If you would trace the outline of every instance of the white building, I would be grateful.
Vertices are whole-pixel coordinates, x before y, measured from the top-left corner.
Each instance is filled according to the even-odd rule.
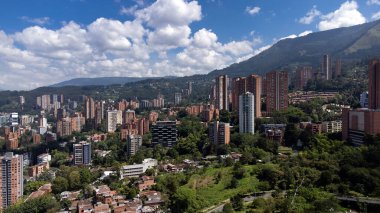
[[[110,110],[108,111],[107,112],[107,131],[110,132],[115,132],[118,124],[122,124],[122,111],[118,110]]]
[[[37,160],[38,164],[48,162],[52,161],[51,160],[51,155],[47,153],[42,153],[44,154],[41,154],[37,156]]]
[[[141,174],[142,174],[148,169],[150,169],[155,167],[159,164],[158,163],[156,159],[148,158],[143,160],[142,164],[127,165],[122,167],[120,173],[121,179],[123,179],[127,177],[137,177]]]
[[[254,134],[254,121],[255,117],[254,112],[255,108],[254,101],[254,96],[251,92],[246,92],[246,93],[239,96],[239,132],[242,133],[249,133]]]
[[[341,132],[342,130],[342,121],[340,120],[336,121],[334,121],[322,122],[322,132],[327,133],[332,133]]]

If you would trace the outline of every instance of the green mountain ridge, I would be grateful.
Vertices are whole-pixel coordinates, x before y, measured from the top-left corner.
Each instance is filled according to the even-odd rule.
[[[280,40],[270,48],[247,60],[239,63],[234,64],[224,69],[212,71],[209,75],[214,76],[225,74],[232,76],[244,76],[254,72],[263,76],[266,72],[276,69],[280,69],[293,64],[298,65],[311,65],[315,68],[319,68],[322,61],[322,57],[325,53],[329,55],[334,59],[339,58],[344,61],[353,60],[360,60],[380,55],[380,21],[375,21],[355,26],[340,28],[312,33],[305,36],[289,39]]]

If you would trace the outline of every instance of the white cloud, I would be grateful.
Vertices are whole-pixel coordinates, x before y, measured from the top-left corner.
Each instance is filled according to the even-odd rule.
[[[182,0],[158,0],[150,6],[144,9],[137,11],[136,14],[138,18],[147,22],[150,27],[156,28],[167,27],[167,25],[176,26],[182,26],[190,24],[192,22],[201,20],[201,7],[197,1],[190,1],[190,2]]]
[[[298,20],[300,22],[298,23],[307,24],[311,24],[314,20],[315,18],[320,16],[321,14],[322,13],[318,10],[317,9],[316,5],[314,5],[312,9],[309,12],[308,11],[306,15]]]
[[[134,15],[138,8],[138,5],[134,5],[130,7],[126,7],[122,6],[122,8],[120,10],[120,14],[127,15]]]
[[[308,30],[306,31],[305,31],[299,34],[298,37],[302,37],[307,35],[313,32],[314,31],[310,31]]]
[[[365,23],[366,21],[365,17],[362,15],[358,9],[358,5],[356,1],[345,1],[340,7],[340,8],[326,15],[321,16],[322,21],[318,24],[318,29],[322,31],[341,27],[347,27],[351,26]]]
[[[297,35],[296,34],[292,34],[285,37],[280,38],[278,41],[286,39],[292,39],[305,36],[313,32],[308,30],[306,31],[305,31]],[[274,41],[276,42],[277,40],[275,39]]]
[[[250,6],[246,7],[246,12],[251,15],[254,15],[259,13],[261,9],[261,8],[257,6],[253,7],[248,7]]]
[[[380,0],[369,0],[365,3],[367,3],[367,5],[372,5],[377,4],[375,5],[380,5]]]
[[[181,76],[207,73],[218,68],[222,68],[255,55],[269,47],[270,46],[262,46],[262,39],[252,34],[249,39],[235,40],[226,43],[218,41],[218,36],[210,29],[203,28],[195,32],[191,32],[190,24],[201,19],[201,7],[196,1],[180,0],[159,0],[143,9],[136,9],[134,19],[125,22],[104,18],[99,18],[87,25],[80,25],[72,21],[63,24],[61,28],[55,29],[39,26],[32,26],[11,34],[6,33],[0,30],[0,87],[4,89],[30,89],[41,86],[53,84],[65,80],[79,77],[130,76],[138,77],[147,76]]]
[[[374,20],[376,20],[380,19],[380,11],[376,13],[374,14],[373,14],[371,18]]]
[[[50,20],[50,18],[48,17],[35,18],[31,18],[27,16],[22,16],[21,18],[22,20],[27,22],[30,23],[38,25],[44,25],[49,24]]]

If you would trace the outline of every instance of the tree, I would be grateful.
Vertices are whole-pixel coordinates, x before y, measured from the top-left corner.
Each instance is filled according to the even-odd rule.
[[[228,111],[223,109],[223,110],[220,111],[219,116],[219,121],[222,122],[226,123],[230,123],[231,119],[231,115]]]
[[[236,195],[234,196],[230,199],[232,204],[232,206],[234,209],[239,211],[243,209],[244,205],[242,197],[240,195]]]
[[[80,172],[78,171],[72,171],[69,175],[69,185],[71,190],[73,190],[80,189],[81,187],[81,181]]]
[[[89,169],[88,168],[84,168],[80,170],[80,180],[82,184],[87,184],[91,183],[92,179],[92,175]]]
[[[200,207],[200,206],[197,201],[196,196],[196,191],[188,188],[179,188],[177,192],[173,195],[171,199],[172,201],[171,208],[173,212],[196,212]]]
[[[225,213],[233,213],[234,211],[233,207],[232,207],[231,203],[228,203],[224,205],[223,208],[222,212]]]
[[[292,146],[296,144],[298,140],[300,132],[298,128],[295,123],[291,123],[286,126],[286,127],[284,135],[285,145],[288,146]]]
[[[52,185],[52,190],[54,194],[58,194],[64,191],[67,191],[69,187],[69,183],[67,179],[63,177],[59,176],[55,178]]]

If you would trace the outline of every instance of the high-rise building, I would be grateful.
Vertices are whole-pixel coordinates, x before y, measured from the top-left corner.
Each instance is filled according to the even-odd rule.
[[[49,108],[50,104],[50,95],[42,95],[41,98],[41,108],[45,110]]]
[[[110,132],[115,132],[117,128],[118,112],[117,110],[111,110],[107,111],[107,131]]]
[[[77,165],[90,165],[91,163],[91,144],[87,142],[83,141],[78,144],[74,144],[73,146],[74,156],[74,164]]]
[[[165,147],[172,147],[176,144],[177,140],[177,132],[176,121],[158,121],[156,124],[152,125],[152,145],[154,146],[160,144]]]
[[[179,105],[181,103],[182,99],[182,94],[180,93],[175,93],[174,97],[175,103],[175,105]]]
[[[230,142],[230,126],[228,123],[218,122],[220,121],[215,121],[210,123],[209,124],[208,130],[209,136],[209,138],[212,143],[218,145],[229,144]]]
[[[84,112],[86,120],[90,119],[94,119],[95,117],[95,103],[94,99],[90,97],[86,97],[85,101],[85,105],[84,110],[85,108],[85,114]]]
[[[239,114],[239,96],[246,93],[246,92],[250,92],[254,95],[255,99],[255,104],[253,109],[255,114],[255,117],[261,117],[261,99],[262,83],[262,79],[260,76],[256,75],[251,75],[247,77],[235,78],[233,82],[232,101],[232,108],[233,110],[238,112]]]
[[[104,108],[105,102],[103,101],[99,101],[101,102],[97,102],[95,106],[95,126],[99,126],[104,118]]]
[[[360,145],[364,142],[364,138],[366,134],[376,135],[380,133],[380,59],[375,59],[370,62],[368,68],[368,109],[357,109],[353,110],[347,109],[343,109],[342,114],[342,131],[343,139],[346,140],[350,139],[354,145]]]
[[[193,82],[189,81],[188,84],[188,89],[187,87],[189,95],[192,94],[192,86]]]
[[[228,93],[228,76],[226,75],[222,75],[216,78],[215,92],[216,97],[215,102],[216,108],[218,108],[220,110],[229,110],[229,106],[228,108],[229,103],[228,100],[229,100]]]
[[[135,112],[134,110],[127,110],[124,112],[123,119],[123,124],[131,123],[135,121],[136,117]]]
[[[254,102],[255,104],[253,109],[254,111],[254,116],[257,117],[261,117],[261,107],[262,83],[262,79],[260,76],[256,75],[251,75],[246,78],[247,85],[246,83],[246,87],[247,86],[246,92],[249,92],[253,94],[255,99]]]
[[[288,105],[288,73],[284,71],[273,71],[266,74],[266,91],[267,95],[266,99],[267,109],[267,113],[271,113],[278,110],[287,109]]]
[[[365,135],[368,134],[375,135],[380,133],[380,111],[371,109],[359,109],[353,110],[347,109],[343,109],[342,114],[342,130],[343,140],[347,140],[350,139],[353,144],[358,145],[363,144]]]
[[[23,155],[15,155],[11,152],[7,152],[5,155],[0,157],[1,162],[0,169],[1,173],[0,178],[1,189],[2,193],[0,195],[0,199],[2,203],[1,208],[4,209],[16,203],[23,195]]]
[[[360,96],[360,104],[362,108],[368,108],[368,91],[361,93]]]
[[[18,113],[15,112],[10,114],[10,118],[9,121],[10,119],[10,124],[11,126],[15,126],[19,125],[19,117]]]
[[[242,133],[249,133],[254,134],[254,123],[255,117],[254,112],[255,102],[255,98],[253,94],[249,92],[246,93],[239,96],[239,132]]]
[[[8,130],[10,131],[5,131],[5,137],[6,149],[9,150],[13,150],[18,148],[18,143],[19,135],[17,131],[15,132]]]
[[[340,76],[341,76],[341,74],[342,64],[341,59],[336,59],[335,63],[334,72],[334,78],[336,78]]]
[[[56,127],[56,131],[57,135],[61,137],[63,136],[67,136],[72,134],[72,126],[71,119],[68,117],[57,122]]]
[[[128,156],[132,156],[136,154],[139,149],[142,145],[142,136],[138,135],[128,135],[127,140],[127,148]]]
[[[375,59],[370,62],[368,66],[368,108],[371,109],[380,109],[380,61],[379,59]]]
[[[306,66],[304,67],[298,68],[296,72],[295,80],[295,84],[294,85],[296,89],[303,90],[309,80],[312,79],[313,75],[312,67]]]
[[[329,56],[329,54],[328,56],[327,54],[323,56],[322,69],[322,73],[324,76],[326,80],[331,80],[332,76],[331,67],[331,60]]]

